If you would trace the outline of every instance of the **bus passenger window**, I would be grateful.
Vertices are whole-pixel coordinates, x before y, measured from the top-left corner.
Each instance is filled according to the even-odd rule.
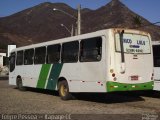
[[[17,52],[16,65],[23,65],[23,51],[19,51]]]
[[[40,48],[35,48],[35,52],[34,61],[35,64],[45,64],[46,51],[46,47],[38,47]]]
[[[11,53],[10,60],[10,72],[14,72],[13,71],[15,68],[15,62],[16,54],[15,53]]]
[[[59,44],[55,45],[51,45],[47,47],[47,62],[48,64],[55,63],[59,63],[60,59],[60,53],[61,45]]]
[[[81,50],[80,48],[80,61],[83,62],[90,62],[99,61],[101,60],[102,50],[102,38],[100,37],[96,37],[94,38],[86,39],[81,41],[80,46]]]
[[[64,43],[62,47],[62,62],[65,63],[71,63],[79,61],[78,60],[78,56],[79,46],[79,42],[77,41],[72,42]]]
[[[32,65],[33,63],[33,61],[34,49],[27,49],[29,50],[25,50],[24,55],[24,64],[27,65]]]

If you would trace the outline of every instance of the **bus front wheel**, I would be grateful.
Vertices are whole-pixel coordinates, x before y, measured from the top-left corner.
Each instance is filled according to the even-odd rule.
[[[58,88],[59,96],[60,96],[62,100],[69,100],[73,98],[70,92],[69,93],[69,88],[68,84],[66,80],[62,80],[64,81],[60,81],[58,84]]]
[[[18,89],[21,91],[25,91],[26,89],[23,85],[22,79],[18,77],[17,80],[16,84]]]

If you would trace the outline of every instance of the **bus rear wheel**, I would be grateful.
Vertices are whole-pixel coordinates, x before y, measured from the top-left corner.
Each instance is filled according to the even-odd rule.
[[[26,89],[23,85],[22,79],[21,78],[17,78],[16,84],[18,89],[21,91],[25,91]]]
[[[68,84],[66,80],[62,80],[64,81],[60,81],[58,84],[58,88],[59,96],[60,96],[62,100],[68,100],[73,99],[73,98],[70,92],[69,93],[69,88]]]

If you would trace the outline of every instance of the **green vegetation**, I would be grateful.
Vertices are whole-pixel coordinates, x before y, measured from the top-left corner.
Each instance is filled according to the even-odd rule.
[[[142,25],[142,20],[140,16],[135,16],[133,19],[133,25],[134,23],[136,27],[141,27]]]

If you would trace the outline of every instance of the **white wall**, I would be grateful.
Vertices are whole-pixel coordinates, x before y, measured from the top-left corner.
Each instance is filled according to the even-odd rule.
[[[11,51],[16,48],[16,45],[8,45],[8,52],[7,56],[9,57]]]

